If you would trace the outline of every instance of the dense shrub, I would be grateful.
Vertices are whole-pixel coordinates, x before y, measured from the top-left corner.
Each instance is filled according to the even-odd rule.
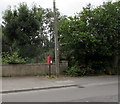
[[[80,66],[76,65],[70,68],[71,69],[66,70],[65,74],[68,75],[76,77],[79,76],[89,75],[93,75],[94,74],[94,70],[88,67]]]
[[[18,52],[14,52],[11,56],[9,53],[2,53],[2,64],[25,64],[26,63],[25,59],[24,59],[20,57],[19,58]]]
[[[119,62],[120,56],[120,43],[118,40],[120,36],[120,27],[120,18],[119,20],[120,9],[118,9],[120,6],[120,1],[118,2],[107,2],[100,6],[94,9],[90,3],[85,9],[84,7],[83,11],[77,14],[73,17],[70,17],[64,20],[60,23],[60,27],[59,31],[60,35],[61,48],[62,58],[63,56],[65,60],[68,60],[70,69],[70,73],[74,73],[78,72],[79,76],[81,71],[85,72],[82,70],[89,70],[87,67],[91,68],[93,71],[94,69],[94,75],[103,74],[117,74],[117,70]],[[76,64],[76,62],[80,65],[85,65],[86,67],[87,68],[80,69],[82,68],[71,67]],[[72,70],[75,69],[75,71]]]

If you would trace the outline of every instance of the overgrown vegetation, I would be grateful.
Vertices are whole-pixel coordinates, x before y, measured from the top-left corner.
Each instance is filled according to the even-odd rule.
[[[72,17],[61,16],[59,11],[57,9],[57,14],[59,25],[59,29],[58,34],[59,32],[60,52],[60,60],[67,60],[69,64],[69,69],[65,71],[67,75],[76,76],[92,75],[101,74],[116,74],[120,64],[120,40],[119,42],[120,36],[120,1],[112,3],[113,2],[107,2],[97,8],[93,8],[91,4],[84,8],[82,12],[79,13]],[[54,32],[53,25],[54,21],[52,9],[45,9],[41,7],[33,6],[32,9],[28,8],[27,4],[23,3],[19,5],[19,7],[13,10],[9,9],[4,12],[3,18],[4,22],[2,23],[3,37],[3,51],[9,55],[3,58],[4,63],[10,63],[10,61],[14,63],[24,63],[24,59],[25,57],[28,63],[42,62],[46,60],[46,55],[52,55],[54,60]],[[19,52],[17,54],[13,53],[17,51]]]
[[[3,34],[2,45],[2,51],[11,54],[11,55],[17,50],[19,54],[22,58],[26,58],[26,56],[29,60],[27,61],[30,63],[36,63],[41,62],[46,59],[47,55],[51,54],[51,53],[54,48],[54,41],[53,34],[54,36],[53,29],[53,13],[51,9],[45,9],[39,6],[38,8],[35,4],[32,8],[29,8],[26,3],[22,3],[17,7],[19,8],[14,8],[13,10],[10,8],[5,11],[3,16],[2,29]],[[58,11],[57,16],[59,19],[59,20],[63,17],[61,16],[60,15]]]
[[[120,40],[119,42],[120,36],[120,30],[119,32],[120,26],[120,15],[119,17],[120,11],[120,1],[118,2],[113,2],[115,3],[108,2],[96,8],[92,8],[91,4],[90,4],[85,8],[82,9],[84,10],[73,17],[69,17],[63,20],[60,26],[59,32],[60,34],[61,49],[62,55],[60,56],[64,59],[69,61],[69,64],[70,68],[67,72],[76,76],[76,74],[80,75],[84,75],[86,74],[86,70],[88,67],[93,70],[94,74],[117,74],[118,66],[120,64],[119,59],[120,61]],[[80,66],[84,66],[86,68],[82,69],[81,70]],[[76,63],[77,61],[77,65],[76,67]]]
[[[26,63],[25,59],[21,58],[18,54],[19,53],[15,52],[11,55],[10,55],[7,53],[2,53],[2,61],[3,63],[1,64],[25,64]]]

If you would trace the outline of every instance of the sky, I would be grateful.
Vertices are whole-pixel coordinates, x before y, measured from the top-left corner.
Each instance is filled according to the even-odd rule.
[[[95,7],[103,4],[103,2],[113,1],[114,2],[118,0],[55,0],[56,2],[56,7],[58,8],[62,15],[73,16],[75,14],[80,12],[81,10],[82,12],[82,8],[85,7],[86,7],[86,5],[90,3]],[[21,3],[23,2],[27,3],[28,6],[31,7],[33,3],[34,3],[39,6],[39,5],[44,8],[51,8],[52,10],[53,6],[53,0],[1,0],[0,3],[0,22],[1,24],[3,14],[6,9],[10,6],[13,8],[15,7],[13,6],[18,6],[20,2]]]

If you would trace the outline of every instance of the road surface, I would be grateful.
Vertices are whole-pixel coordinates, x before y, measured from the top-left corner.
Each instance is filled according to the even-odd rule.
[[[107,81],[103,83],[88,84],[84,85],[84,88],[74,87],[66,88],[50,89],[45,90],[31,91],[25,92],[9,93],[3,94],[3,102],[118,102],[118,83],[115,82],[117,81],[107,82]]]

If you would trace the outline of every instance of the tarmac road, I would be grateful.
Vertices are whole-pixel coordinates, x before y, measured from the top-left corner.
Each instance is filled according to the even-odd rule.
[[[3,94],[3,98],[2,101],[5,102],[118,102],[118,82],[117,84],[115,79],[114,81],[113,77],[111,81],[105,80],[99,83],[99,81],[98,79],[96,83],[88,83],[87,85],[87,82],[83,84],[84,86],[84,88],[73,87],[65,88],[51,89],[41,90],[33,91],[23,92],[11,93],[7,93]],[[79,81],[79,79],[75,79],[78,81]],[[56,83],[60,83],[62,82],[58,82]]]

